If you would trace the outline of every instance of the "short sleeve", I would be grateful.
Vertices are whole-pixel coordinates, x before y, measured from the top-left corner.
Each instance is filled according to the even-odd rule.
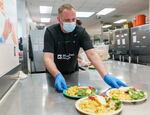
[[[82,48],[85,50],[85,51],[93,48],[93,45],[89,35],[86,31],[85,28],[81,34],[81,43],[80,43]]]
[[[47,28],[44,35],[44,47],[43,52],[49,52],[54,53],[54,39],[51,33],[48,29],[49,28]]]

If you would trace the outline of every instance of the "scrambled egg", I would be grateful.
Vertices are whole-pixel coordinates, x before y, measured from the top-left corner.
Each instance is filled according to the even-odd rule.
[[[66,95],[73,96],[77,96],[82,97],[86,96],[95,95],[96,93],[96,89],[95,88],[90,86],[86,87],[75,86],[71,86],[73,87],[68,88],[66,92],[68,94]]]
[[[89,113],[98,114],[104,114],[114,112],[116,110],[116,106],[113,100],[111,100],[107,101],[107,104],[106,105],[102,105],[97,99],[92,100],[88,98],[86,99],[81,101],[80,105],[79,103],[79,108],[84,111]]]
[[[79,88],[78,86],[72,86],[74,87],[70,87],[66,92],[69,96],[77,96],[77,95]]]
[[[117,99],[124,100],[132,100],[131,96],[129,95],[130,94],[122,90],[118,89],[113,89],[115,90],[111,90],[109,93],[109,96],[119,98]]]

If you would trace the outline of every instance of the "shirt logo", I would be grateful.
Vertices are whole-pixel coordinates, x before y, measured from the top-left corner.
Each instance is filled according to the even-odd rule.
[[[58,54],[57,57],[58,60],[70,60],[71,58],[72,57],[76,55],[74,54],[67,54],[69,55],[65,54]]]
[[[58,54],[57,57],[57,59],[62,59],[62,55],[60,54]]]

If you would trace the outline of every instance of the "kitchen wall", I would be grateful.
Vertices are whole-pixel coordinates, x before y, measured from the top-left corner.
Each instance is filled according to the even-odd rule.
[[[149,1],[149,24],[150,22],[150,0]]]
[[[17,15],[18,25],[18,37],[20,37],[27,38],[29,33],[29,28],[30,16],[26,6],[25,0],[17,0],[17,13],[18,17]]]
[[[29,58],[28,53],[28,40],[29,32],[34,29],[36,29],[34,21],[33,23],[29,12],[27,7],[26,0],[17,0],[17,9],[18,13],[17,11],[18,17],[18,37],[22,37],[23,39],[23,47],[24,51],[22,66],[23,71],[26,73],[30,72],[30,62],[28,56]]]
[[[14,68],[18,65],[19,65],[18,50],[18,46],[17,29],[17,13],[16,4],[16,0],[1,0],[1,4],[3,5],[3,8],[0,9],[0,77],[2,76]]]

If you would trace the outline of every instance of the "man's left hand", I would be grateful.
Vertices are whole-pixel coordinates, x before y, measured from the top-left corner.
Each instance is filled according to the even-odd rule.
[[[127,87],[127,84],[124,82],[120,80],[115,77],[112,76],[108,74],[106,74],[103,78],[103,79],[107,84],[113,88],[118,88],[122,86],[125,87]]]

